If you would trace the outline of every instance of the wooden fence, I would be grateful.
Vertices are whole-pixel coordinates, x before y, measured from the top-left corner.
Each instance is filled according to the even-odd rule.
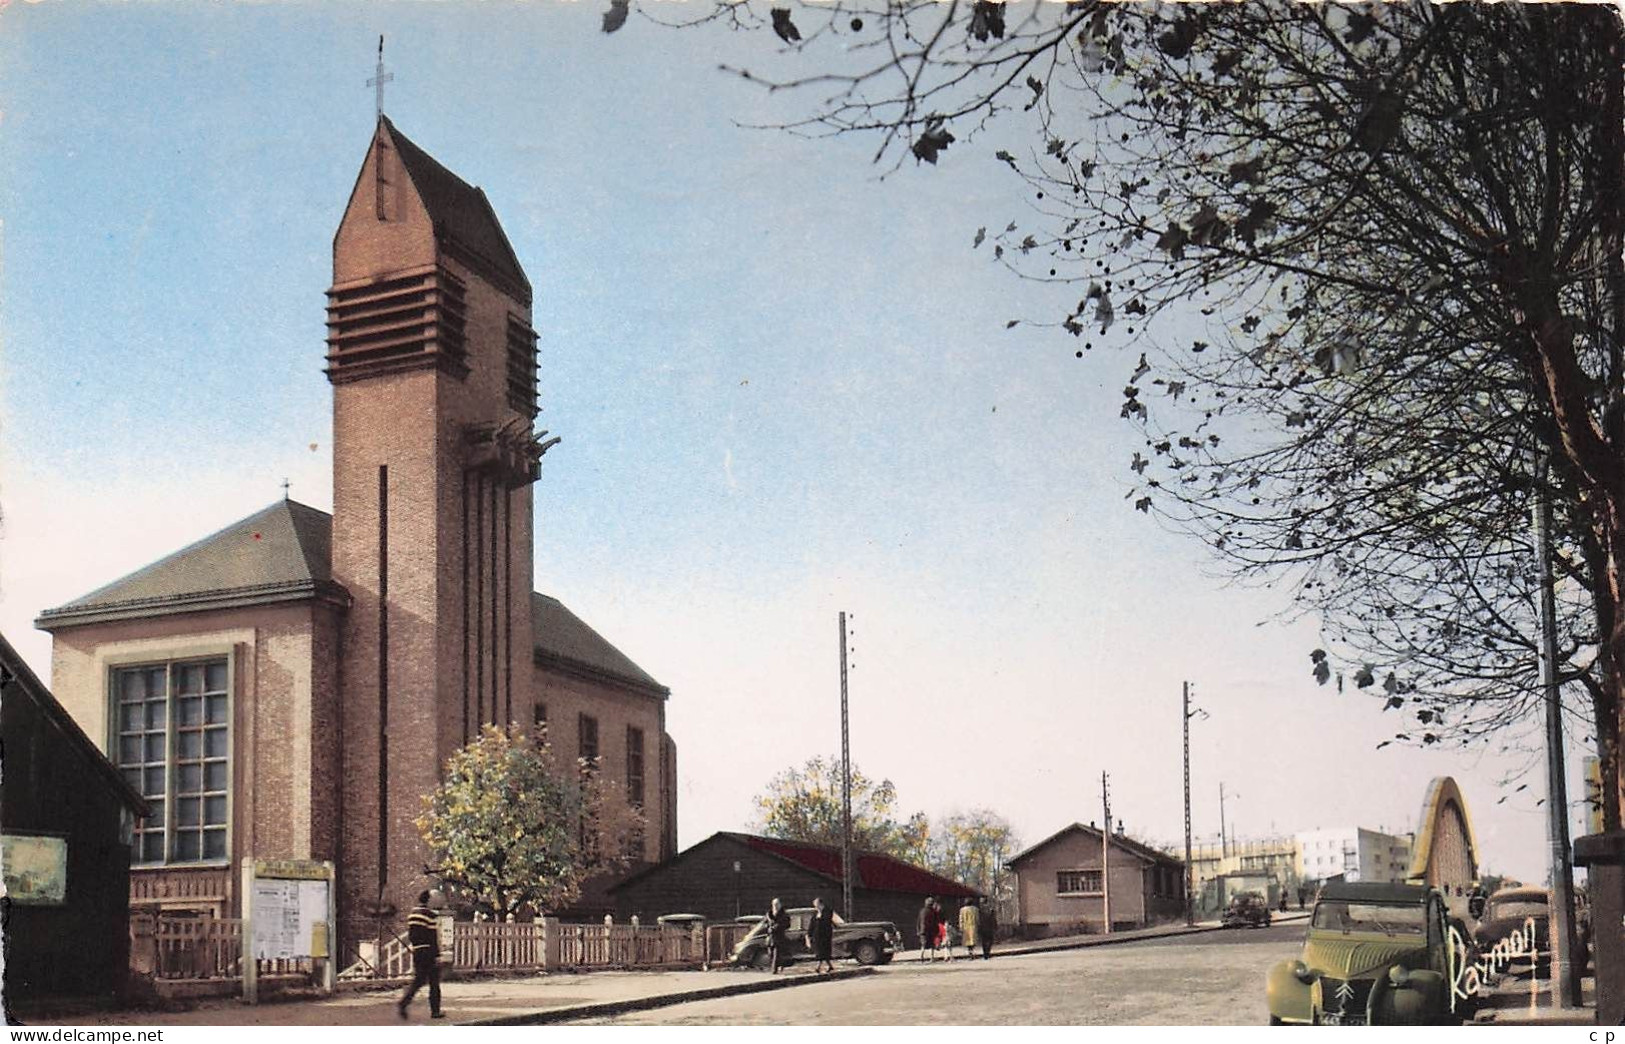
[[[155,927],[156,959],[155,976],[162,979],[203,979],[233,977],[241,975],[242,921],[238,919],[203,917],[170,918],[160,917]]]
[[[565,967],[631,967],[690,963],[699,964],[706,960],[704,937],[700,928],[618,925],[560,925],[559,965]]]
[[[632,968],[725,962],[734,943],[748,928],[730,925],[705,928],[617,925],[545,925],[541,922],[458,922],[452,925],[449,952],[442,953],[442,961],[459,970],[539,971],[548,968]],[[233,918],[160,918],[156,929],[157,977],[167,979],[237,978],[241,976],[242,921]],[[411,951],[404,938],[392,935],[338,974],[341,980],[404,978],[412,973]],[[310,959],[260,962],[256,965],[260,975],[307,973],[315,970]],[[557,933],[555,960],[549,962],[548,928]]]
[[[706,927],[706,947],[705,960],[710,966],[725,965],[730,961],[734,947],[751,931],[754,925],[746,924],[717,924]]]
[[[453,925],[452,966],[457,968],[478,969],[496,968],[518,970],[534,970],[545,966],[544,935],[542,925],[532,923],[460,922]]]

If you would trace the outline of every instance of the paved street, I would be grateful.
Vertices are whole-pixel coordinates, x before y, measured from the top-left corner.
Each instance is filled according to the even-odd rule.
[[[1300,952],[1305,927],[1297,923],[1265,929],[1227,931],[1053,953],[921,964],[911,958],[894,963],[875,976],[766,994],[730,997],[635,1013],[594,1023],[621,1025],[691,1024],[860,1024],[889,1025],[978,1024],[1034,1024],[1263,1025],[1267,1015],[1263,986],[1264,973],[1272,962]]]

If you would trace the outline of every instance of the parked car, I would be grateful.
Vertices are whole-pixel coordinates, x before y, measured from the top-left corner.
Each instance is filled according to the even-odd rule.
[[[1515,933],[1524,932],[1530,936],[1523,946],[1532,946],[1532,954],[1526,959],[1539,971],[1550,967],[1551,947],[1549,930],[1550,891],[1544,888],[1520,886],[1500,889],[1485,900],[1478,924],[1473,933],[1473,943],[1480,953],[1486,952]],[[1589,905],[1577,894],[1575,918],[1575,948],[1572,958],[1583,971],[1588,965],[1591,954],[1592,929]]]
[[[661,927],[683,928],[688,929],[697,925],[703,928],[707,922],[707,918],[703,915],[692,913],[674,913],[657,916],[657,925]]]
[[[1229,906],[1222,916],[1222,924],[1226,927],[1269,927],[1272,922],[1271,913],[1264,897],[1260,893],[1246,892],[1234,896]]]
[[[1270,1024],[1412,1025],[1461,1023],[1467,1014],[1457,1003],[1449,982],[1448,917],[1442,892],[1424,885],[1366,882],[1333,882],[1325,885],[1316,901],[1301,958],[1276,964],[1267,974],[1266,985]]]
[[[832,955],[837,958],[848,957],[865,966],[889,963],[902,944],[901,934],[893,922],[843,922],[833,926]],[[733,964],[764,969],[771,966],[771,957],[768,949],[769,933],[764,919],[759,918],[754,926],[735,947],[731,959]],[[807,937],[809,924],[814,911],[808,907],[787,910],[791,921],[788,934],[789,952],[781,956],[782,961],[812,960],[814,955]]]
[[[1485,952],[1517,933],[1528,933],[1530,937],[1524,945],[1534,947],[1529,960],[1538,963],[1546,961],[1550,951],[1549,920],[1550,893],[1547,889],[1536,887],[1513,887],[1501,889],[1488,896],[1473,935],[1475,944],[1480,952]]]

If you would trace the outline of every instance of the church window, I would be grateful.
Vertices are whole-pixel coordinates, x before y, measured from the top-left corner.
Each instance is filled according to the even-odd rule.
[[[115,668],[112,681],[117,710],[117,762],[128,782],[147,799],[153,813],[133,833],[132,862],[143,864],[225,861],[228,857],[227,812],[230,772],[229,745],[229,699],[225,658]]]
[[[578,718],[579,749],[578,756],[590,767],[596,767],[599,756],[598,722],[596,718],[583,713]]]
[[[628,801],[636,808],[643,808],[645,795],[644,746],[644,734],[642,729],[628,726],[626,741],[626,774]]]

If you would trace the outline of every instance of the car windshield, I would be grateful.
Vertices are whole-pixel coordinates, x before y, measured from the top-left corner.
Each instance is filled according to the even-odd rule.
[[[1312,923],[1314,927],[1345,932],[1380,932],[1391,935],[1408,934],[1422,935],[1426,929],[1426,909],[1420,904],[1384,904],[1329,900],[1316,905]]]
[[[1530,917],[1545,917],[1548,913],[1547,903],[1543,901],[1519,899],[1492,902],[1486,912],[1486,919],[1518,919]]]

